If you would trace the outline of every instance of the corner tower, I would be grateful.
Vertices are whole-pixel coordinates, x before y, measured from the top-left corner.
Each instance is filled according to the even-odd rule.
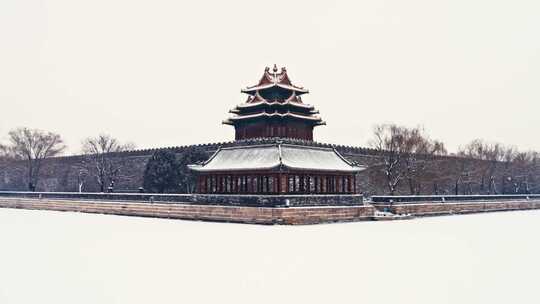
[[[248,95],[247,101],[229,111],[235,115],[222,122],[235,127],[235,140],[276,137],[283,138],[294,138],[306,140],[313,140],[313,127],[326,124],[318,115],[320,113],[311,105],[302,103],[301,95],[308,93],[307,89],[293,85],[284,66],[278,74],[278,69],[275,64],[271,72],[268,66],[258,84],[240,91]]]

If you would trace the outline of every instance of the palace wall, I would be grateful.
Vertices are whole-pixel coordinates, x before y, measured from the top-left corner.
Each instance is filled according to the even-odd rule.
[[[440,157],[430,162],[422,180],[420,194],[453,194],[455,190],[456,180],[460,179],[459,184],[459,194],[485,193],[488,186],[489,181],[482,181],[482,168],[486,162],[475,160],[468,160],[468,166],[474,169],[469,171],[465,182],[461,176],[462,159],[455,157]],[[100,189],[90,166],[90,171],[86,173],[84,164],[85,158],[81,156],[68,156],[48,159],[43,166],[40,179],[37,186],[37,191],[72,192],[77,192],[81,180],[84,192],[98,192]],[[346,146],[333,146],[328,144],[299,140],[284,139],[283,142],[324,147],[333,147],[346,158],[369,168],[360,173],[357,179],[358,187],[365,195],[388,194],[388,189],[386,179],[381,167],[382,160],[375,150],[366,148]],[[115,185],[115,192],[137,192],[143,183],[143,176],[146,164],[157,148],[119,153],[110,156],[114,161],[122,164],[122,168]],[[23,191],[27,190],[28,181],[24,162],[5,162],[0,164],[0,191]],[[209,157],[220,147],[224,147],[271,143],[275,143],[276,139],[250,139],[238,141],[187,146],[161,148],[171,150],[180,155],[189,149],[196,148],[202,149],[207,152]],[[540,168],[534,168],[528,178],[531,193],[540,193]],[[507,182],[502,174],[503,170],[499,170],[495,182],[498,192],[510,193],[512,184]],[[395,194],[410,194],[407,181],[403,180]]]

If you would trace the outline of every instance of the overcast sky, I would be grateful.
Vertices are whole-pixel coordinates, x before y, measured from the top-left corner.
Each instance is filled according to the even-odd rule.
[[[239,89],[257,83],[266,65],[286,66],[293,82],[310,90],[304,101],[317,106],[328,125],[315,129],[316,141],[354,145],[367,145],[374,123],[393,122],[410,126],[423,125],[432,137],[443,140],[451,150],[475,138],[497,141],[527,149],[540,149],[540,35],[540,1],[453,0],[449,1],[304,1],[226,1],[42,0],[1,0],[0,5],[0,137],[5,140],[8,129],[25,126],[58,132],[65,138],[71,153],[78,152],[82,138],[106,132],[124,141],[133,141],[141,148],[226,141],[234,139],[233,127],[220,124],[230,109],[245,100]]]

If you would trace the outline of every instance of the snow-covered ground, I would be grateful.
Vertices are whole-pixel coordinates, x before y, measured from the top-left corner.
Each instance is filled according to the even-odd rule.
[[[411,221],[350,223],[309,226],[262,226],[170,220],[42,211],[0,209],[0,303],[100,303],[419,303],[540,303],[539,275],[540,271],[540,211],[513,212],[417,219]]]

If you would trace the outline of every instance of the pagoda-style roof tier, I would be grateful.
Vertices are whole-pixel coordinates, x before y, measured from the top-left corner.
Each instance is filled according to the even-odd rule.
[[[325,125],[326,123],[320,117],[313,115],[306,115],[298,113],[295,113],[288,111],[284,113],[280,113],[277,111],[270,113],[264,111],[256,113],[243,115],[239,115],[232,117],[228,118],[227,120],[223,121],[223,124],[233,125],[237,122],[241,121],[264,118],[270,118],[285,119],[290,118],[303,121],[308,122],[314,125],[314,126],[319,125]]]
[[[280,72],[278,74],[278,69],[275,64],[273,68],[273,73],[270,72],[270,68],[266,67],[265,71],[258,84],[242,89],[242,93],[254,95],[261,91],[276,89],[282,89],[288,91],[294,92],[298,95],[304,94],[309,92],[307,89],[293,85],[289,78],[285,67],[282,67]]]
[[[266,107],[278,107],[287,108],[285,107],[297,108],[310,110],[314,110],[314,106],[307,104],[300,103],[296,102],[287,101],[285,102],[275,101],[269,102],[271,101],[257,101],[259,102],[247,103],[237,105],[235,109],[241,110],[253,108]]]
[[[314,106],[308,104],[304,104],[299,96],[293,93],[290,97],[284,100],[282,99],[278,99],[268,100],[257,94],[253,96],[249,96],[246,102],[242,104],[237,105],[234,109],[229,112],[233,113],[239,113],[246,112],[250,111],[254,109],[265,108],[286,108],[295,109],[296,111],[307,112],[314,111]]]
[[[319,111],[312,106],[306,105],[298,106],[298,104],[292,103],[284,103],[274,102],[270,103],[266,102],[262,102],[248,107],[244,107],[243,105],[239,105],[233,109],[228,112],[230,113],[242,115],[251,114],[257,112],[265,111],[269,113],[277,111],[281,113],[290,112],[295,112],[305,114],[303,115],[319,114]]]
[[[274,123],[278,120],[285,125],[290,121],[300,122],[311,128],[305,137],[311,139],[312,137],[312,127],[327,124],[318,116],[319,112],[311,105],[303,103],[302,99],[300,95],[308,92],[308,90],[293,85],[289,77],[285,68],[281,68],[281,72],[278,73],[278,68],[274,65],[272,73],[268,67],[265,70],[263,75],[258,84],[241,91],[249,95],[246,101],[228,112],[236,114],[223,122],[225,124],[237,126],[246,121],[251,121],[255,120],[264,121],[271,121]]]
[[[293,91],[298,95],[304,94],[310,92],[306,89],[300,88],[290,85],[287,85],[276,83],[272,84],[258,85],[255,86],[246,88],[241,90],[242,93],[250,94],[251,95],[255,95],[257,92],[277,88],[285,89],[286,90]]]
[[[219,148],[209,160],[200,165],[193,165],[189,166],[192,170],[200,172],[218,172],[270,170],[284,170],[282,169],[321,172],[330,172],[353,173],[361,171],[366,168],[354,165],[338,153],[335,149],[277,143],[268,145],[258,145],[224,148]]]

